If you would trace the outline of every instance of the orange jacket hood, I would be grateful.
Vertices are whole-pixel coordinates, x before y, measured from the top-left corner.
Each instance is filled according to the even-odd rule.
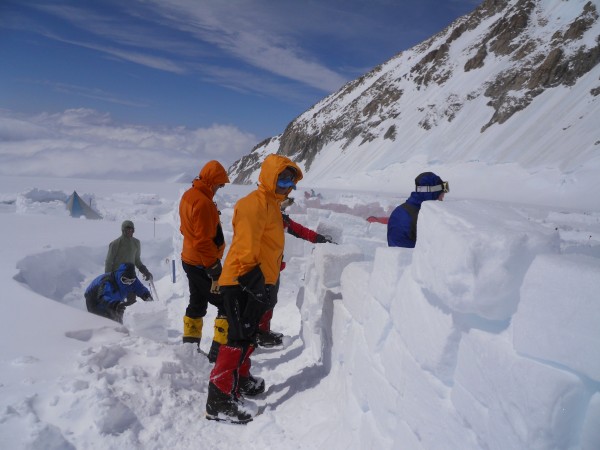
[[[298,165],[285,156],[275,154],[271,154],[266,157],[261,166],[261,171],[259,175],[259,189],[275,194],[281,200],[285,199],[286,196],[277,194],[275,192],[278,175],[288,167],[293,169],[296,172],[295,183],[298,183],[303,177],[302,171]]]
[[[196,184],[203,184],[207,186],[212,189],[213,186],[223,184],[230,183],[227,173],[223,166],[219,162],[215,160],[211,160],[204,165],[199,174],[198,178],[194,180],[193,184],[196,186]]]

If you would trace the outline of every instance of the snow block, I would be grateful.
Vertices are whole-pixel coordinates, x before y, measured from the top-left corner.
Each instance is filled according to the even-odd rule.
[[[310,252],[310,250],[306,251],[309,248],[307,247],[315,245],[302,239],[293,236],[288,233],[285,233],[285,238],[284,261],[289,261],[293,257],[301,257]],[[297,222],[302,224],[304,223],[300,220]]]
[[[364,260],[364,255],[361,249],[356,246],[351,244],[345,245],[322,245],[316,246],[313,254],[314,258],[315,269],[319,275],[321,283],[325,286],[329,288],[340,285],[341,275],[345,267],[352,262]]]
[[[455,375],[455,383],[452,390],[451,399],[458,412],[474,431],[480,440],[494,449],[572,448],[578,436],[581,418],[589,397],[586,387],[576,375],[517,355],[512,347],[508,333],[496,335],[473,330],[461,339]]]
[[[372,299],[371,300],[368,307],[369,312],[366,320],[364,324],[365,334],[365,338],[367,343],[369,354],[378,354],[381,350],[382,345],[389,335],[391,330],[393,330],[393,325],[388,311],[383,308],[380,304]],[[343,293],[343,298],[345,299],[347,293]]]
[[[335,212],[331,212],[326,221],[322,217],[319,221],[318,229],[319,233],[328,234],[325,227],[338,228],[343,231],[344,236],[363,237],[367,235],[369,224],[364,218],[354,215]],[[336,238],[336,236],[332,236],[336,242],[340,242]]]
[[[412,269],[415,279],[423,288],[436,296],[451,309],[464,313],[472,313],[491,320],[508,320],[516,310],[519,300],[519,291],[523,278],[535,256],[540,253],[558,253],[559,243],[557,233],[532,222],[517,213],[509,206],[478,201],[439,202],[429,201],[423,203],[418,222],[418,240],[414,252]]]
[[[384,344],[380,358],[387,381],[398,391],[397,402],[394,409],[396,416],[406,422],[414,434],[418,436],[421,444],[424,448],[431,449],[441,448],[448,449],[469,449],[480,448],[476,443],[475,436],[473,432],[464,426],[461,419],[456,413],[449,399],[449,388],[441,383],[438,379],[420,367],[408,353],[401,343],[401,339],[392,332]],[[398,446],[402,449],[410,447]]]
[[[536,258],[526,276],[521,289],[521,302],[513,320],[515,349],[520,353],[539,359],[551,361],[566,366],[595,380],[600,382],[600,260],[584,255],[569,254],[571,255],[541,255]]]
[[[438,307],[430,304],[420,288],[407,273],[399,280],[397,293],[392,303],[390,315],[394,326],[406,346],[409,353],[423,369],[432,373],[446,384],[450,384],[456,360],[461,332],[454,327],[452,316]]]
[[[383,247],[379,247],[376,251],[374,259],[373,270],[369,282],[369,289],[374,297],[385,309],[389,309],[392,299],[397,289],[396,286],[399,279],[404,271],[411,263],[414,250],[405,248]]]
[[[342,297],[344,300],[344,305],[357,323],[363,324],[368,315],[370,304],[374,301],[369,291],[369,279],[372,263],[368,262],[354,262],[345,267],[341,276]]]
[[[313,264],[308,265],[305,273],[304,290],[298,294],[299,298],[297,304],[300,310],[302,320],[301,331],[301,336],[304,343],[306,355],[310,355],[311,359],[329,369],[332,341],[333,301],[339,298],[340,292],[341,275],[346,266],[351,263],[363,259],[363,255],[359,248],[353,245],[320,245],[315,247],[313,255]]]
[[[588,407],[583,425],[581,436],[580,447],[583,450],[596,450],[600,448],[600,427],[597,426],[600,424],[600,393],[595,393],[591,399]]]

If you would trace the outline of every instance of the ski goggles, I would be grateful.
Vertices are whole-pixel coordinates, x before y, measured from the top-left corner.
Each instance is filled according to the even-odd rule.
[[[280,189],[285,189],[289,188],[296,189],[295,179],[293,175],[289,174],[283,174],[285,175],[280,175],[277,180],[277,187],[282,188]]]
[[[442,184],[433,186],[416,186],[416,192],[437,192],[441,191],[447,194],[450,190],[448,181],[443,181]]]
[[[130,285],[134,283],[136,279],[137,278],[129,278],[123,275],[120,279],[123,284],[126,285]]]

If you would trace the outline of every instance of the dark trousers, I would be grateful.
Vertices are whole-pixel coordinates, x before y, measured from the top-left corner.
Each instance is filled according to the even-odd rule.
[[[193,318],[201,318],[205,316],[207,312],[207,308],[209,303],[217,307],[220,314],[224,314],[222,307],[222,300],[220,294],[213,294],[210,292],[212,281],[204,268],[190,265],[182,261],[183,268],[186,273],[188,280],[190,295],[189,303],[186,309],[186,316]]]
[[[223,298],[223,306],[229,323],[228,334],[228,345],[233,346],[237,346],[245,348],[249,343],[254,343],[256,335],[258,331],[260,319],[266,311],[272,309],[277,297],[277,292],[274,285],[266,285],[267,299],[263,302],[259,302],[250,294],[239,286],[235,286],[225,286],[221,288],[221,294]]]
[[[122,324],[123,320],[124,309],[120,311],[113,310],[95,300],[89,296],[85,296],[87,310],[91,313],[96,315],[110,319]]]

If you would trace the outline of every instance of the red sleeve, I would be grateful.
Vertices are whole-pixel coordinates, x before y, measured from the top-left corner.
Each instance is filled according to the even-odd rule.
[[[287,232],[292,235],[299,238],[306,240],[312,243],[316,243],[316,239],[318,235],[315,231],[309,229],[294,221],[288,216],[285,222],[287,226]]]

